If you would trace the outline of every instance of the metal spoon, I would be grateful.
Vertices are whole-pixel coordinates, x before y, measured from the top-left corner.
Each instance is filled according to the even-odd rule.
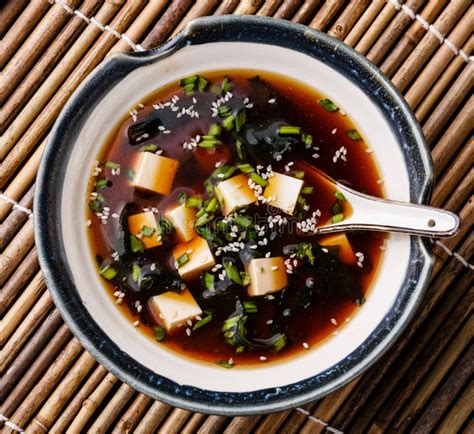
[[[459,217],[451,212],[432,207],[381,199],[358,192],[337,182],[321,171],[308,163],[300,163],[302,169],[309,171],[321,181],[331,185],[334,189],[341,192],[352,208],[352,214],[340,222],[327,224],[317,227],[317,234],[323,234],[361,230],[391,232],[405,233],[436,238],[453,236],[458,231],[460,223]]]

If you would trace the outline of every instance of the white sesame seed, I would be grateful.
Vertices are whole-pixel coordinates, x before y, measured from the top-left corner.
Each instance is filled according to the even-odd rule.
[[[333,135],[336,134],[337,130],[337,128],[334,128],[331,132]]]
[[[272,98],[268,100],[268,103],[273,104],[277,101],[276,100],[275,98]]]
[[[303,342],[303,344],[302,344],[305,349],[309,349],[309,344],[307,342]]]
[[[331,318],[331,320],[330,320],[333,325],[337,325],[338,324],[335,318]]]
[[[271,325],[273,322],[273,320],[269,319],[271,320],[267,320],[266,323],[267,325]]]
[[[185,330],[187,336],[190,336],[191,334],[191,329],[190,328],[186,328],[186,332]]]
[[[138,327],[139,323],[139,321],[137,320],[135,321],[134,321],[132,325],[135,327]]]
[[[261,361],[265,361],[268,359],[264,356],[260,356],[259,359]]]

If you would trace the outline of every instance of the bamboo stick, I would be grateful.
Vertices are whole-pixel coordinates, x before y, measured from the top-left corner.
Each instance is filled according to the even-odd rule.
[[[60,434],[65,432],[67,428],[79,411],[84,401],[99,385],[106,375],[107,373],[106,369],[101,365],[97,365],[94,371],[81,388],[74,396],[70,403],[68,405],[63,411],[52,427],[50,431],[53,434]]]
[[[423,70],[418,76],[406,93],[405,98],[411,107],[415,109],[419,104],[422,99],[432,87],[432,83],[436,82],[450,61],[455,57],[455,53],[444,43],[440,47]],[[469,36],[472,35],[474,15],[474,8],[470,8],[464,15],[449,35],[449,39],[451,43],[458,47],[463,45]]]
[[[321,2],[320,0],[305,0],[304,3],[298,10],[292,19],[292,21],[297,23],[301,23],[303,24],[307,22],[313,14],[314,12]]]
[[[432,32],[427,32],[423,38],[393,77],[392,81],[402,93],[413,80],[426,62],[431,56],[435,49],[439,46],[440,42],[436,35]],[[433,25],[443,35],[450,31],[455,24],[470,4],[464,0],[452,0]]]
[[[435,428],[439,423],[441,419],[446,413],[452,402],[453,397],[460,395],[464,386],[468,385],[472,372],[472,360],[474,360],[474,348],[472,345],[460,359],[455,368],[449,374],[434,398],[416,421],[413,427],[413,432],[433,432]],[[445,431],[448,432],[457,432],[455,431]],[[466,432],[471,432],[467,430]]]
[[[343,40],[348,34],[353,27],[356,22],[366,9],[370,2],[370,0],[353,0],[345,7],[341,14],[331,28],[328,33],[330,35],[338,39]]]
[[[392,77],[415,48],[427,31],[423,26],[420,21],[415,20],[409,29],[402,37],[398,43],[385,60],[381,66],[381,70],[389,77]],[[426,22],[431,23],[437,18],[448,2],[448,0],[439,0],[437,1],[429,1],[420,14],[420,15]]]
[[[307,420],[307,415],[300,411],[296,409],[294,409],[289,416],[284,422],[283,426],[280,428],[279,433],[283,434],[287,434],[299,432],[300,429]],[[312,413],[317,405],[317,401],[312,403],[308,404],[301,407],[302,409]]]
[[[36,122],[42,109],[51,101],[56,101],[65,95],[69,96],[74,89],[72,81],[76,79],[79,67],[71,74],[73,70],[82,59],[87,61],[87,52],[91,46],[101,33],[100,29],[94,24],[90,24],[67,52],[59,63],[40,87],[0,139],[0,160],[6,156],[8,151],[19,141],[23,133],[28,131],[14,150],[21,146],[26,147],[25,155],[36,145],[37,141],[42,139],[49,124],[44,127]],[[97,21],[106,24],[116,13],[119,8],[115,3],[105,2],[99,10],[95,17]],[[0,189],[4,186],[11,173],[7,172],[8,166],[12,167],[8,170],[15,170],[23,159],[8,156],[13,160],[7,165],[5,160],[0,168],[4,169],[0,173]],[[52,108],[49,104],[43,113],[47,113]],[[63,83],[62,90],[57,91]],[[100,41],[104,41],[105,33]],[[58,109],[54,114],[56,119]],[[102,58],[98,57],[97,62]]]
[[[89,397],[83,402],[82,407],[79,412],[75,417],[66,432],[66,433],[73,434],[83,432],[83,429],[86,424],[113,387],[118,381],[116,377],[109,373],[105,377],[100,383],[99,386],[94,389]]]
[[[28,219],[27,221],[20,230],[11,242],[6,248],[4,252],[0,257],[0,285],[3,285],[7,279],[14,271],[21,261],[26,255],[33,245],[34,241],[33,223],[32,219]]]
[[[46,315],[52,306],[52,301],[49,292],[45,291],[30,312],[18,327],[6,343],[0,356],[0,372],[3,372],[10,364],[19,352],[29,337],[34,331],[36,327]],[[2,345],[4,343],[2,338]]]
[[[370,2],[368,7],[344,40],[347,45],[354,47],[364,34],[377,16],[385,4],[385,0],[374,0]]]
[[[318,12],[310,23],[309,26],[317,30],[323,31],[331,22],[336,15],[343,4],[345,0],[327,0]]]
[[[14,200],[18,201],[24,193],[30,186],[34,182],[44,148],[46,143],[45,139],[29,158],[16,175],[15,177],[4,191],[5,195]],[[0,221],[3,221],[7,214],[13,206],[3,201],[0,201]]]
[[[440,434],[447,433],[458,433],[460,431],[472,412],[472,402],[474,402],[474,383],[471,382],[467,387],[461,396],[450,410],[448,414],[440,425],[436,430],[436,433]],[[471,422],[464,432],[468,433],[472,432],[473,424]]]
[[[376,64],[380,64],[382,60],[405,29],[412,21],[412,18],[401,9],[371,48],[367,54],[367,58]],[[427,0],[409,0],[404,4],[415,13],[419,10],[426,1]]]
[[[218,0],[196,0],[195,4],[191,8],[177,26],[176,26],[171,35],[173,37],[183,30],[187,23],[191,20],[202,16],[211,14],[218,4]]]
[[[291,410],[286,410],[288,411],[279,412],[266,415],[262,416],[262,418],[255,430],[255,434],[273,434],[277,433],[280,427],[291,413]]]
[[[174,408],[160,427],[159,432],[165,434],[163,433],[170,434],[176,434],[182,432],[182,428],[183,426],[192,414],[191,412],[178,408]]]
[[[35,302],[36,302],[45,289],[45,284],[42,273],[38,272],[13,305],[4,316],[2,321],[4,325],[1,332],[1,342],[5,342],[11,335]]]
[[[70,341],[46,372],[40,381],[35,386],[10,419],[12,422],[21,427],[25,427],[38,408],[47,398],[53,388],[57,385],[65,371],[71,366],[83,350],[79,342],[76,338],[72,338]]]
[[[224,416],[210,415],[204,422],[198,431],[198,434],[216,434],[222,432],[225,425],[230,419]]]
[[[2,43],[0,47],[0,68],[2,68],[9,60],[14,52],[21,44],[38,22],[44,15],[51,6],[48,2],[39,0],[35,1],[31,1],[2,39]]]
[[[214,13],[214,15],[218,15],[231,14],[236,7],[240,1],[241,0],[223,0]]]
[[[2,287],[0,293],[0,315],[4,312],[10,304],[15,298],[39,267],[37,253],[35,248],[33,248],[11,276],[5,286]]]
[[[241,0],[239,4],[232,14],[237,15],[247,15],[254,14],[258,9],[263,2],[263,0]]]
[[[169,0],[150,0],[136,19],[133,22],[125,33],[127,37],[136,43],[141,39],[146,31],[167,4]],[[130,46],[124,39],[120,39],[112,48],[108,55],[119,52],[127,52],[131,50]]]
[[[446,131],[432,150],[432,156],[435,174],[439,176],[446,167],[454,155],[458,153],[461,146],[468,135],[472,130],[472,125],[474,125],[474,96],[471,97],[451,123]]]
[[[96,363],[93,357],[88,352],[84,351],[56,388],[49,396],[46,402],[31,422],[26,431],[38,433],[43,432],[48,432],[54,422],[62,409],[80,385],[82,381],[89,373]]]
[[[165,418],[171,407],[166,404],[162,403],[158,401],[154,401],[152,405],[138,425],[134,432],[136,434],[146,434],[151,432],[155,432],[162,421]]]
[[[54,4],[35,28],[23,44],[6,65],[0,78],[0,87],[2,91],[0,95],[0,105],[2,105],[10,95],[24,76],[43,52],[70,17],[64,8],[57,4]],[[64,0],[64,3],[74,9],[80,0]]]
[[[2,224],[0,224],[0,249],[3,250],[12,239],[18,231],[24,224],[30,216],[24,210],[15,208],[12,211]],[[20,199],[19,205],[25,208],[30,209],[32,208],[34,195],[35,186],[33,184],[21,200]]]
[[[201,413],[193,413],[192,415],[184,427],[183,426],[182,433],[185,434],[192,434],[196,433],[200,425],[202,424],[206,417],[206,415]]]
[[[259,16],[272,16],[280,6],[282,4],[282,0],[266,0],[264,3],[257,12],[256,15]]]
[[[294,14],[296,10],[300,5],[302,1],[303,0],[284,0],[276,12],[275,11],[274,17],[280,19],[290,19]]]
[[[174,27],[185,15],[193,3],[192,0],[173,0],[159,20],[154,26],[144,40],[141,45],[146,49],[154,48],[164,42],[171,33]]]
[[[397,12],[396,8],[391,2],[387,2],[380,13],[377,16],[355,47],[356,50],[362,54],[366,54],[368,52],[380,35],[390,22],[393,17]]]
[[[474,65],[471,61],[464,69],[451,87],[447,95],[441,100],[436,108],[427,120],[423,126],[423,131],[425,135],[426,142],[431,146],[440,132],[444,127],[453,113],[455,113],[456,109],[471,91],[474,83]]]
[[[147,396],[139,392],[132,404],[128,407],[127,411],[123,414],[113,430],[112,434],[128,433],[134,430],[134,429],[139,422],[141,418],[151,404],[153,400]]]
[[[247,416],[245,417],[233,417],[226,429],[225,428],[224,434],[242,433],[246,433],[251,432],[254,427],[260,419],[260,416]]]
[[[469,171],[449,197],[443,205],[444,208],[452,211],[457,213],[462,205],[463,199],[470,196],[472,192],[472,185],[474,185],[474,168],[471,168]]]
[[[453,164],[449,167],[439,183],[436,186],[433,192],[432,202],[434,206],[438,206],[448,198],[452,191],[465,175],[474,163],[474,138],[472,137],[459,153]]]
[[[3,38],[7,30],[28,4],[28,0],[17,0],[15,1],[11,1],[3,2],[0,6],[0,38]]]
[[[27,75],[21,83],[13,92],[0,110],[0,132],[4,131],[28,100],[28,99],[40,85],[54,67],[61,59],[65,53],[77,38],[79,34],[86,26],[86,22],[75,14],[38,60],[27,73]],[[99,2],[92,0],[86,0],[78,10],[86,17],[90,17],[99,6]]]
[[[459,332],[447,342],[447,346],[439,357],[435,360],[431,359],[430,362],[435,362],[430,369],[426,368],[424,370],[428,371],[420,386],[416,390],[416,395],[406,402],[406,405],[398,418],[398,422],[392,426],[399,432],[407,428],[408,423],[414,421],[425,404],[448,372],[453,366],[458,358],[468,345],[474,329],[474,319],[471,315],[464,324]],[[472,306],[474,299],[474,292],[469,296],[463,302]],[[423,365],[426,365],[427,360],[423,358]],[[423,377],[417,374],[416,380]],[[461,317],[457,321],[461,323]]]
[[[49,343],[51,339],[55,340],[54,336],[63,322],[58,310],[54,310],[45,320],[25,346],[21,352],[11,365],[7,371],[3,373],[0,379],[0,402],[3,402],[7,395],[19,381],[27,370],[38,360],[38,356],[45,345]],[[66,337],[70,337],[68,333]]]
[[[442,75],[433,85],[426,97],[422,100],[415,113],[417,118],[420,123],[424,122],[429,113],[458,74],[461,68],[465,66],[465,60],[460,56],[456,56],[451,62]],[[471,36],[462,48],[468,54],[474,50],[474,36]]]

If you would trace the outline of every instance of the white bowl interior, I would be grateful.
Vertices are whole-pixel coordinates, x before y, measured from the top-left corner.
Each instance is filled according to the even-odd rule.
[[[115,126],[128,110],[156,89],[191,73],[218,70],[252,69],[278,72],[310,85],[337,103],[352,119],[366,138],[373,151],[385,185],[387,198],[409,201],[409,180],[403,157],[396,139],[383,115],[367,96],[352,82],[323,63],[301,53],[280,47],[253,43],[222,42],[187,46],[167,58],[135,70],[127,76],[119,86],[112,89],[98,104],[81,131],[67,167],[63,186],[61,220],[65,249],[76,286],[85,306],[100,327],[120,348],[149,369],[178,383],[216,391],[242,392],[281,386],[297,382],[326,370],[343,359],[357,348],[383,320],[393,304],[401,287],[409,263],[410,243],[408,235],[392,235],[366,302],[340,332],[314,348],[298,355],[279,362],[226,370],[212,364],[201,363],[172,352],[153,342],[132,326],[112,302],[97,274],[87,235],[85,222],[87,181],[101,147],[110,131],[107,126]]]

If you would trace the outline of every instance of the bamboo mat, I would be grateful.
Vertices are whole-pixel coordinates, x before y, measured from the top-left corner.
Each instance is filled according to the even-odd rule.
[[[383,432],[474,432],[473,333],[472,299],[473,209],[472,197],[474,148],[472,135],[474,98],[471,94],[473,82],[473,7],[470,0],[409,0],[405,2],[377,0],[240,0],[125,0],[55,0],[9,0],[0,2],[0,135],[0,312],[2,316],[0,372],[1,423],[4,432],[138,432],[260,433]],[[33,236],[32,205],[36,172],[49,130],[68,97],[94,67],[111,52],[141,50],[157,46],[176,34],[188,20],[205,14],[262,14],[303,23],[343,40],[381,67],[405,96],[421,124],[433,156],[437,180],[431,204],[460,213],[463,221],[458,236],[433,245],[436,261],[430,287],[416,317],[391,350],[367,372],[330,396],[300,408],[263,416],[229,418],[195,414],[154,401],[122,383],[95,362],[72,335],[54,307],[40,272]]]

